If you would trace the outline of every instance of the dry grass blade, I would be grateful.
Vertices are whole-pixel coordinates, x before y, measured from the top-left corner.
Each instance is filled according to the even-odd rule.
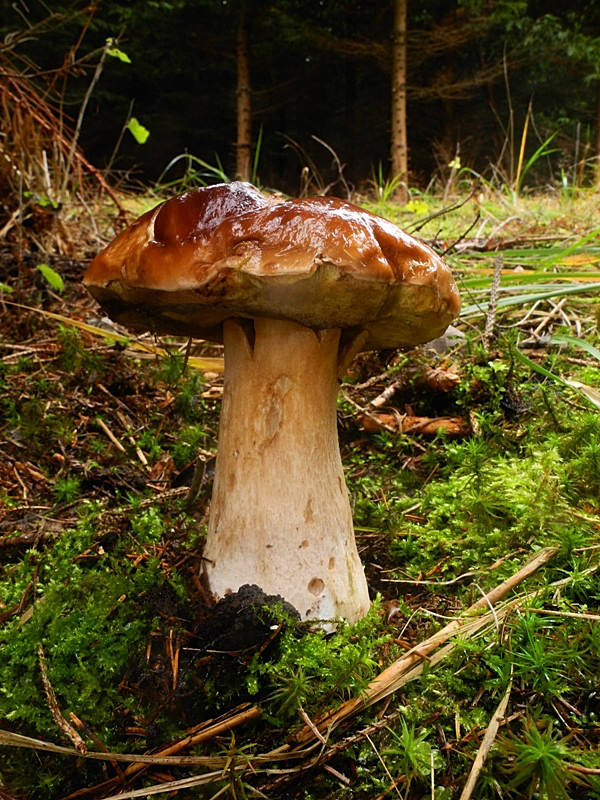
[[[105,800],[126,800],[129,798],[146,797],[171,792],[176,792],[182,789],[191,788],[202,785],[212,783],[223,778],[223,771],[216,771],[186,778],[153,785],[148,787],[136,790],[131,790],[106,797]]]
[[[523,567],[515,574],[485,595],[468,609],[464,617],[454,620],[424,642],[421,643],[378,675],[371,683],[363,694],[350,700],[315,723],[321,732],[330,730],[349,717],[390,695],[407,682],[407,677],[415,669],[421,670],[424,659],[457,634],[472,634],[487,624],[494,616],[493,612],[475,618],[471,617],[486,608],[492,608],[513,589],[547,563],[557,553],[557,548],[549,547],[541,550]],[[315,736],[312,730],[306,726],[294,739],[299,743],[305,743]]]
[[[96,760],[107,761],[127,762],[135,764],[204,766],[209,768],[222,767],[226,760],[222,757],[188,756],[159,756],[89,751],[85,754],[85,758]],[[74,748],[57,745],[53,743],[4,730],[0,730],[0,746],[12,747],[37,750],[71,756],[82,757],[81,753]]]
[[[257,718],[263,711],[257,706],[251,706],[223,720],[215,722],[164,748],[156,754],[131,754],[90,751],[84,754],[86,758],[109,761],[130,762],[130,766],[125,772],[125,776],[130,776],[147,765],[155,765],[204,766],[208,768],[223,768],[227,762],[227,757],[186,756],[174,755],[185,749],[224,733],[239,725]],[[81,757],[82,753],[76,749],[62,746],[3,730],[0,730],[0,745],[40,750]]]
[[[36,308],[4,300],[5,304],[20,308],[32,312],[37,313],[106,340],[128,345],[128,350],[135,351],[138,355],[147,354],[154,356],[164,357],[168,355],[168,351],[161,347],[153,345],[147,342],[131,340],[131,338],[114,331],[107,330],[73,318],[43,309]],[[222,358],[216,357],[201,357],[191,356],[186,360],[189,366],[201,371],[222,372],[224,368],[224,362]]]
[[[588,385],[575,380],[565,379],[565,383],[581,392],[590,402],[598,408],[600,408],[600,391]]]
[[[501,723],[505,716],[512,687],[512,682],[510,682],[503,697],[494,714],[489,724],[474,761],[466,783],[460,796],[459,800],[469,800],[475,788],[479,775],[484,764],[490,749],[494,741]]]

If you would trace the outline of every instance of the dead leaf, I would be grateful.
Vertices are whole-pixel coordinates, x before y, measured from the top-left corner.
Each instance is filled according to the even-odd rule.
[[[418,434],[429,436],[434,436],[440,431],[444,431],[448,436],[457,437],[469,435],[471,431],[469,423],[461,417],[445,417],[433,418],[408,415],[397,415],[385,413],[373,413],[359,415],[359,422],[367,432],[379,432],[390,429],[399,430],[398,424],[401,424],[401,432],[413,435]]]

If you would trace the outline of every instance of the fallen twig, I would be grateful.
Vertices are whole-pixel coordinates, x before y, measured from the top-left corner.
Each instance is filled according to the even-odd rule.
[[[395,380],[390,384],[376,397],[370,401],[370,405],[374,408],[380,408],[386,405],[396,392],[401,385],[401,380]]]
[[[406,434],[420,434],[426,436],[434,436],[442,430],[448,436],[456,437],[469,435],[471,428],[466,420],[460,417],[440,417],[436,418],[412,416],[407,414],[374,412],[366,412],[358,414],[358,421],[367,432],[396,431]]]
[[[87,746],[79,734],[75,729],[65,718],[62,714],[59,707],[54,690],[48,676],[45,656],[42,644],[40,643],[37,650],[39,664],[44,688],[53,720],[66,738],[72,742],[79,754],[85,755],[87,752]]]
[[[121,443],[112,432],[105,422],[98,416],[95,421],[105,434],[110,441],[120,452],[125,453],[126,451],[124,447]]]

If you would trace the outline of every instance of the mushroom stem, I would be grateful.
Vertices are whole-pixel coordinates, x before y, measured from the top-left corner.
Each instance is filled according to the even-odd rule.
[[[266,594],[278,594],[293,605],[305,619],[327,619],[340,616],[353,622],[365,615],[369,607],[368,588],[355,543],[351,511],[339,451],[336,419],[337,369],[340,329],[316,331],[291,321],[255,319],[253,341],[247,335],[249,321],[229,320],[224,323],[225,381],[215,478],[205,550],[207,580],[211,590],[221,597],[245,584],[256,583]]]

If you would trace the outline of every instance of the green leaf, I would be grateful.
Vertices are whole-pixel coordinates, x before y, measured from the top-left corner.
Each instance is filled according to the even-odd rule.
[[[52,289],[60,293],[62,293],[64,289],[64,282],[61,276],[47,264],[41,264],[36,267],[41,273]]]
[[[1,282],[0,283],[0,292],[5,292],[9,293],[13,292],[13,288],[8,285]]]
[[[131,60],[127,54],[119,48],[112,46],[113,39],[107,39],[107,46],[106,54],[112,57],[116,58],[122,62],[130,64]]]
[[[127,128],[134,137],[139,144],[144,144],[147,140],[151,132],[146,128],[138,121],[136,117],[131,117],[127,125]]]

